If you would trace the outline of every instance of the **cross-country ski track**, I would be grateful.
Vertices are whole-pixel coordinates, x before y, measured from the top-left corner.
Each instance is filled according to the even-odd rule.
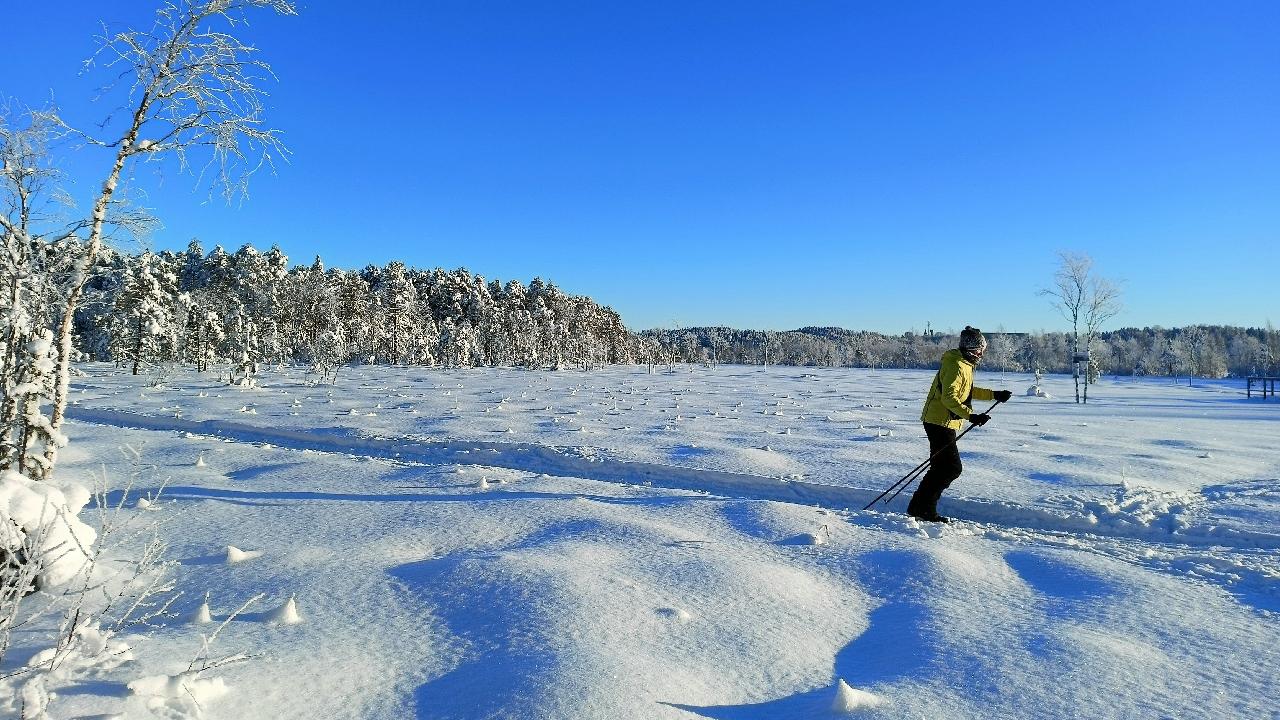
[[[222,420],[191,421],[176,417],[159,417],[115,410],[72,408],[68,416],[78,422],[154,431],[175,432],[236,442],[266,444],[283,449],[371,457],[407,464],[497,467],[524,472],[684,490],[740,499],[788,502],[846,511],[864,507],[880,490],[826,485],[790,479],[659,464],[612,460],[597,452],[586,455],[563,448],[526,443],[503,443],[459,441],[427,442],[405,438],[364,437],[344,427],[306,431]],[[1138,524],[1120,514],[1100,520],[1097,515],[959,497],[948,498],[948,506],[957,518],[990,526],[1073,534],[1249,549],[1280,549],[1280,533],[1246,530],[1198,523],[1184,512],[1158,523]],[[168,494],[196,493],[210,498],[220,491],[168,488]],[[904,506],[910,491],[897,497],[895,506]],[[308,499],[307,490],[300,488],[294,498]],[[884,506],[878,503],[872,513]]]

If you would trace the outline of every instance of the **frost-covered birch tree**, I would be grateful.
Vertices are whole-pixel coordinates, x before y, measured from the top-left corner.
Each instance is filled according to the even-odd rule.
[[[1110,280],[1096,276],[1093,272],[1093,259],[1082,253],[1061,252],[1059,256],[1059,268],[1055,274],[1053,286],[1040,291],[1041,295],[1049,297],[1051,303],[1072,325],[1072,353],[1087,352],[1103,324],[1118,314],[1121,308],[1119,286]],[[1076,403],[1087,403],[1088,395],[1089,375],[1086,371],[1082,396],[1080,374],[1077,369],[1074,373]]]
[[[1263,356],[1261,363],[1265,369],[1264,372],[1270,375],[1280,374],[1280,331],[1275,328],[1269,319],[1265,328]]]
[[[149,30],[126,30],[103,37],[101,49],[87,65],[100,67],[120,80],[104,89],[104,98],[120,98],[122,112],[113,113],[97,131],[74,129],[52,114],[48,117],[89,144],[109,150],[107,169],[92,204],[86,246],[72,269],[57,334],[58,369],[51,424],[55,433],[63,422],[69,389],[69,364],[72,348],[72,329],[94,259],[102,247],[109,214],[118,203],[117,192],[136,162],[174,158],[183,171],[196,166],[228,199],[246,191],[249,177],[286,153],[278,131],[264,126],[263,83],[272,73],[255,48],[236,36],[250,10],[269,9],[289,16],[297,13],[291,0],[172,0],[162,6]],[[56,446],[48,448],[49,465],[56,460]]]
[[[53,125],[39,114],[16,118],[7,112],[0,115],[0,202],[4,203],[0,218],[0,294],[0,400],[0,469],[30,465],[25,453],[33,424],[42,429],[49,423],[38,407],[51,398],[51,374],[48,365],[50,348],[40,330],[47,322],[45,302],[49,279],[42,260],[43,250],[49,240],[40,232],[58,175],[48,153],[48,143],[53,133]],[[78,229],[74,226],[61,231],[66,238]]]

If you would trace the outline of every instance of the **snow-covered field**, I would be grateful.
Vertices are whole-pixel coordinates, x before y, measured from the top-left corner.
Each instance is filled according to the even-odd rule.
[[[1108,381],[1094,388],[1087,407],[1071,402],[1071,378],[1047,378],[1048,398],[1025,396],[1030,376],[979,372],[978,384],[1014,390],[1015,398],[961,441],[966,470],[939,506],[958,523],[926,526],[902,515],[908,493],[872,512],[859,509],[928,454],[918,415],[930,372],[725,366],[647,373],[643,366],[554,373],[502,370],[343,369],[336,386],[310,384],[301,368],[266,371],[255,388],[228,387],[212,376],[176,372],[162,386],[95,364],[80,379],[59,477],[136,484],[125,511],[158,521],[183,592],[171,618],[149,632],[125,636],[132,659],[88,661],[50,682],[49,717],[362,718],[817,718],[850,713],[889,718],[1280,718],[1280,402],[1245,399],[1241,389],[1221,383],[1192,388],[1162,380]],[[264,597],[229,622],[215,639],[216,654],[249,653],[253,658],[182,680],[206,633],[258,593]],[[31,657],[33,633],[17,633],[10,663]],[[207,594],[212,625],[194,622]],[[168,481],[157,503],[136,504]]]

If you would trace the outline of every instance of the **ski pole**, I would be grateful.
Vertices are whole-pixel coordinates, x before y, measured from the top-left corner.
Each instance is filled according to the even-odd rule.
[[[969,427],[965,428],[955,439],[931,455],[930,457],[921,468],[913,473],[915,477],[912,477],[902,484],[890,495],[884,500],[885,504],[890,503],[917,478],[924,472],[928,464],[939,454],[949,448],[972,429],[979,426],[975,424],[970,424]],[[996,401],[985,413],[990,414],[999,405],[1001,401]]]
[[[902,484],[890,495],[884,500],[885,504],[891,503],[900,493],[908,487],[927,470],[928,466],[937,455],[951,447],[970,430],[978,425],[971,424],[957,435],[956,439],[950,442],[942,448],[930,456],[925,465],[915,472],[913,477]],[[998,401],[989,408],[987,412],[990,413],[999,403]]]
[[[890,495],[884,500],[885,504],[890,503],[917,478],[924,472],[925,468],[921,467],[918,471],[915,472],[915,476],[900,486]],[[952,441],[936,452],[926,461],[926,465],[930,463],[939,454],[952,446],[970,430],[979,426],[972,424],[966,428]],[[985,413],[990,414],[999,405],[1001,401],[995,401],[991,407]]]
[[[953,440],[933,453],[902,478],[896,481],[883,492],[864,507],[864,510],[870,509],[877,502],[892,492],[893,494],[885,500],[886,504],[890,502],[918,476],[924,471],[934,458],[950,447],[977,425],[971,424]],[[990,414],[1002,402],[998,400],[983,414]]]

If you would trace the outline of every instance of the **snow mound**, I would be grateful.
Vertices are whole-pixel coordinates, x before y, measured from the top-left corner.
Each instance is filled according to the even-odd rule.
[[[828,540],[826,532],[806,532],[787,538],[780,543],[786,545],[813,546],[818,546],[826,544]]]
[[[1033,385],[1028,388],[1025,396],[1032,397],[1037,397],[1049,399],[1052,399],[1053,396],[1049,394],[1038,385]]]
[[[114,639],[111,633],[103,631],[97,622],[84,625],[76,629],[70,641],[64,646],[45,649],[33,655],[26,665],[32,668],[47,667],[57,659],[56,668],[49,675],[57,677],[73,677],[86,670],[101,671],[110,670],[130,662],[134,659],[131,646],[125,641]]]
[[[295,598],[291,596],[281,607],[271,613],[267,618],[269,622],[277,624],[287,624],[285,625],[299,624],[303,621],[297,609]]]
[[[837,681],[835,694],[831,708],[834,713],[847,714],[880,707],[886,704],[886,699],[865,691],[853,688],[842,679]]]
[[[164,717],[200,717],[202,710],[215,700],[227,694],[229,689],[222,678],[200,678],[196,672],[184,672],[173,676],[163,675],[144,677],[126,684],[133,695],[145,698],[148,709]]]
[[[687,611],[681,608],[666,607],[655,610],[656,614],[663,618],[674,622],[683,623],[687,623],[692,619],[692,615]]]
[[[263,551],[259,550],[247,551],[228,545],[226,549],[226,563],[231,564],[244,562],[255,559],[263,555]]]

